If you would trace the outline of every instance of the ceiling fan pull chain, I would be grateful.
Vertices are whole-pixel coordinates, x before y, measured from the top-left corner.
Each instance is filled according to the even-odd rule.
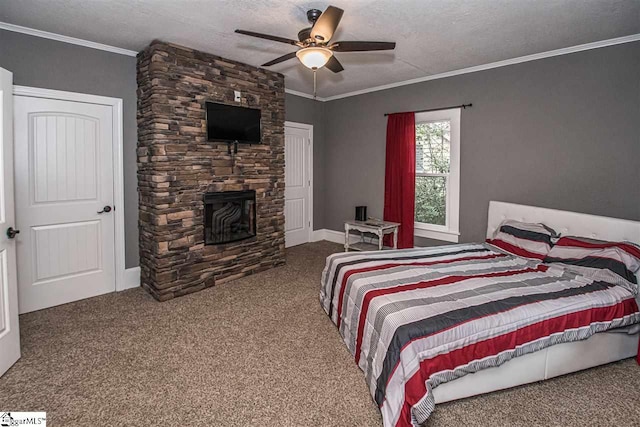
[[[314,92],[313,90],[314,96],[314,100],[316,100],[317,84],[317,70],[315,67],[313,70],[313,78]]]

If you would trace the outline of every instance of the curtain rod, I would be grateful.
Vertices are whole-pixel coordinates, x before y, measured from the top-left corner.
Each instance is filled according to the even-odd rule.
[[[458,108],[466,109],[468,107],[472,107],[473,103],[468,103],[470,104],[463,104],[455,106],[444,107],[431,109],[420,110],[416,111],[412,111],[414,113],[430,112],[444,110]],[[384,116],[388,116],[391,114],[400,114],[398,113],[385,113]],[[407,113],[411,112],[411,111],[408,112],[404,112],[402,113]]]

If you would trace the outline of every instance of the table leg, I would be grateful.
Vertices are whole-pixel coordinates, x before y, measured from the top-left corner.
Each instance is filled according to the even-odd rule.
[[[396,249],[397,249],[398,232],[398,228],[395,228],[393,234],[393,248]]]
[[[379,250],[382,250],[383,248],[383,240],[384,235],[382,231],[383,230],[378,230],[377,235],[378,233],[378,242]]]
[[[346,223],[345,225],[345,241],[344,246],[345,252],[348,252],[349,250],[349,227]]]

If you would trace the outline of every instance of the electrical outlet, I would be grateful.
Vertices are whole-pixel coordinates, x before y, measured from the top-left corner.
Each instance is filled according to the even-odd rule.
[[[235,102],[241,102],[241,92],[236,90],[234,90]]]

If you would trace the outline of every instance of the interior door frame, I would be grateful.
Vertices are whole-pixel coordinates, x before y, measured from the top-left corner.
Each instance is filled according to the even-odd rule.
[[[114,228],[115,234],[114,238],[115,264],[115,292],[131,288],[126,284],[125,269],[124,209],[124,186],[123,163],[123,99],[80,93],[14,85],[13,95],[66,101],[87,103],[108,106],[112,109],[113,160],[114,198]]]
[[[285,121],[285,128],[289,127],[301,129],[308,131],[309,145],[308,167],[309,175],[309,208],[308,219],[309,223],[308,238],[308,242],[313,242],[313,232],[314,234],[313,225],[313,192],[314,188],[313,173],[313,125],[309,124],[289,121]]]

